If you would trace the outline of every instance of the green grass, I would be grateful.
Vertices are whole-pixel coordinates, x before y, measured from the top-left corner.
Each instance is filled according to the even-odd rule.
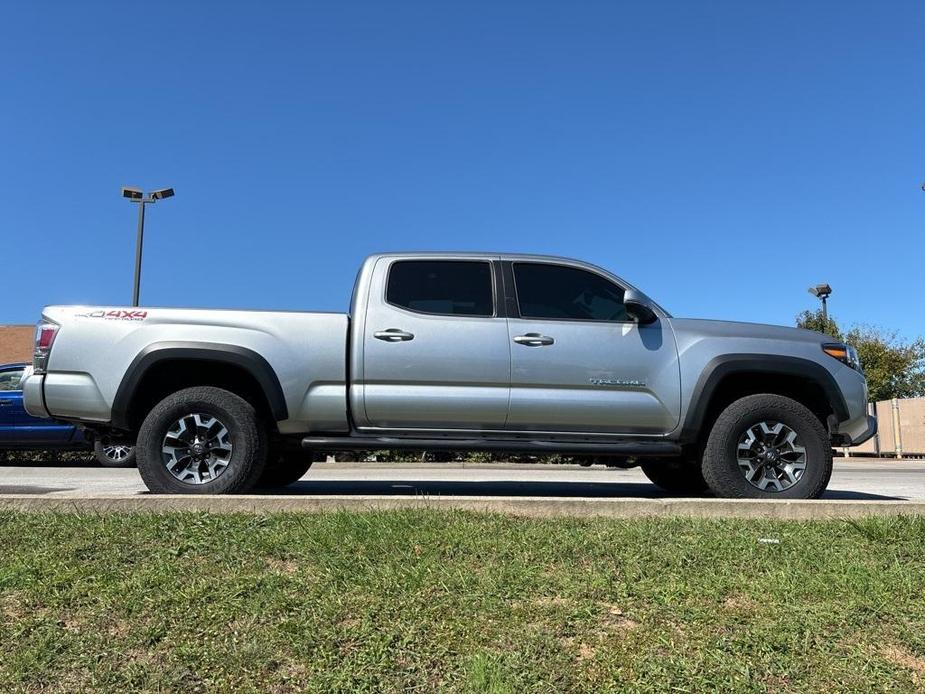
[[[667,520],[530,520],[495,515],[409,511],[320,515],[59,515],[0,514],[0,691],[449,691],[453,692],[746,691],[912,691],[925,689],[925,519],[910,518],[818,523]],[[780,544],[759,543],[759,538],[777,538]]]

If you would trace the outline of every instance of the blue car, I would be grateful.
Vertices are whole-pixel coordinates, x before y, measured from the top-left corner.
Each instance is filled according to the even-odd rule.
[[[77,450],[87,448],[91,445],[84,437],[82,430],[71,424],[31,416],[24,410],[21,383],[31,368],[29,364],[17,363],[0,366],[0,449],[32,450],[58,449],[63,450]],[[103,465],[109,467],[130,467],[135,465],[134,449],[131,445],[102,436],[92,443],[97,460]]]

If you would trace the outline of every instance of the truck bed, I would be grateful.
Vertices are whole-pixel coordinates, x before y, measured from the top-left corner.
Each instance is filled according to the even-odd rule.
[[[115,307],[51,306],[44,309],[44,316],[60,324],[58,344],[50,357],[49,372],[43,383],[44,402],[50,416],[64,416],[79,411],[83,420],[108,421],[119,387],[134,361],[162,345],[194,347],[198,345],[221,345],[253,351],[269,363],[279,380],[289,417],[277,424],[281,433],[350,431],[347,416],[346,355],[349,320],[345,314],[317,312],[292,312]]]

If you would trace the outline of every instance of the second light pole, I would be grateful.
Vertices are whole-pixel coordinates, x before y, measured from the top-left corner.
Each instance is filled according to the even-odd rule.
[[[827,329],[828,327],[827,300],[833,291],[829,284],[818,284],[808,289],[809,292],[821,300],[823,315],[823,319]]]
[[[122,187],[122,196],[132,202],[139,205],[138,217],[133,294],[132,306],[139,306],[141,265],[143,244],[145,204],[154,203],[158,200],[174,196],[174,191],[171,187],[154,191],[146,195],[142,190],[131,187]]]

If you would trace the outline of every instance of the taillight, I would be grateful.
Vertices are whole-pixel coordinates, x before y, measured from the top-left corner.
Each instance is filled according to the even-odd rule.
[[[60,326],[50,320],[44,319],[36,325],[33,358],[33,373],[38,374],[42,374],[46,373],[50,351]]]

